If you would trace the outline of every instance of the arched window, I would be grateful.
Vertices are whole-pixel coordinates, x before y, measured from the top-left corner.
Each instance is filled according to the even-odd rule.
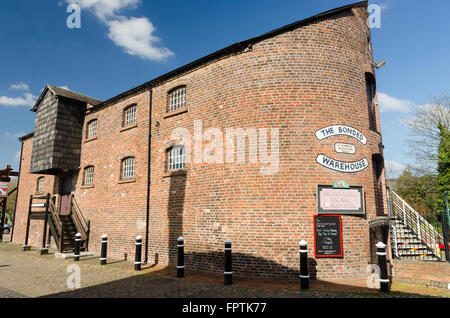
[[[121,179],[125,179],[134,178],[135,176],[135,157],[128,157],[124,159],[123,158],[121,165]]]
[[[92,185],[94,182],[94,166],[89,166],[84,169],[84,185]]]
[[[123,114],[122,126],[125,127],[130,126],[136,123],[136,119],[137,105],[131,105],[124,109]]]
[[[40,193],[44,192],[45,181],[45,177],[39,177],[37,180],[37,187],[36,189],[38,193]]]
[[[97,136],[97,130],[98,122],[97,120],[93,120],[89,122],[87,126],[87,138],[92,138]]]
[[[169,92],[169,104],[168,111],[170,112],[175,111],[182,108],[186,106],[186,87],[184,86],[175,89]]]
[[[184,146],[174,146],[168,150],[168,171],[174,171],[181,170],[185,169],[185,151]]]
[[[369,126],[370,130],[377,131],[377,123],[375,105],[374,100],[376,93],[376,87],[375,80],[374,76],[370,73],[366,73],[365,75],[366,79],[366,89],[368,105],[369,121]]]

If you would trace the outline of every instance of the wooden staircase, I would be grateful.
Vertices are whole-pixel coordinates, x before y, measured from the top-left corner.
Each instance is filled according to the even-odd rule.
[[[80,250],[84,251],[88,250],[90,227],[90,222],[85,220],[72,194],[71,203],[70,215],[59,215],[59,212],[56,207],[56,196],[50,197],[50,193],[44,196],[31,196],[30,199],[25,244],[26,246],[28,243],[28,236],[30,220],[35,219],[44,220],[44,225],[42,245],[43,248],[49,246],[52,237],[60,253],[74,251],[75,238],[75,234],[80,233],[82,241]],[[47,233],[47,224],[48,226],[48,236]]]
[[[62,214],[60,217],[61,221],[64,225],[64,229],[62,237],[62,249],[60,249],[60,252],[69,252],[74,250],[74,242],[75,234],[79,232],[78,231],[72,219],[71,215],[62,216]],[[84,250],[86,249],[85,244],[83,244],[82,245],[80,249]],[[86,242],[82,241],[82,243]]]

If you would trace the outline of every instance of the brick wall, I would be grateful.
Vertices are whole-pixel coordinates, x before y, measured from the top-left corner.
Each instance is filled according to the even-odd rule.
[[[379,145],[382,141],[380,133],[369,130],[369,117],[366,93],[365,72],[373,72],[373,58],[369,48],[366,7],[357,7],[258,42],[240,53],[230,55],[163,82],[152,89],[150,222],[149,227],[149,261],[174,265],[176,260],[176,237],[185,236],[186,267],[223,272],[223,243],[225,239],[233,239],[234,273],[258,276],[296,277],[298,266],[298,243],[302,238],[308,242],[311,270],[321,279],[366,277],[366,266],[370,261],[369,228],[368,222],[377,217],[371,156],[380,153]],[[74,181],[75,197],[85,217],[91,221],[90,249],[99,252],[101,234],[109,234],[109,256],[122,258],[125,252],[133,258],[135,235],[145,235],[147,192],[147,164],[150,91],[144,90],[105,107],[86,114],[85,123],[98,119],[98,137],[92,140],[83,137],[80,170]],[[203,130],[218,128],[225,136],[226,128],[279,128],[280,161],[278,173],[271,175],[260,174],[261,163],[226,163],[220,164],[188,163],[184,174],[172,175],[167,173],[167,149],[174,143],[170,136],[175,128],[186,128],[193,136],[195,120],[202,120]],[[332,184],[337,178],[344,178],[351,185],[364,185],[366,213],[364,217],[342,216],[344,257],[340,259],[313,259],[313,217],[317,212],[316,184]],[[356,161],[366,157],[369,162],[368,169],[358,173],[343,174],[320,166],[315,161],[318,153],[343,161]],[[315,137],[315,131],[334,124],[349,125],[363,132],[368,140],[366,146],[347,136],[338,136],[319,141]],[[168,91],[185,84],[187,108],[171,116],[167,115]],[[120,160],[128,156],[136,156],[136,179],[126,183],[119,182]],[[137,126],[124,131],[121,127],[123,109],[132,104],[137,104]],[[335,142],[352,143],[356,148],[356,155],[334,153]],[[92,164],[95,168],[94,186],[83,186],[83,169]],[[209,146],[206,139],[202,146]]]
[[[410,260],[396,260],[398,259],[392,261],[393,281],[406,282],[421,284],[427,284],[431,281],[446,283],[450,283],[450,264],[446,262],[433,262]]]
[[[33,136],[22,141],[22,159],[16,211],[13,237],[13,241],[24,245],[28,212],[30,199],[30,195],[44,195],[48,193],[54,193],[55,180],[54,176],[34,174],[29,173],[31,164],[31,156],[33,144]],[[43,227],[44,220],[31,220],[30,222],[29,239],[28,244],[34,246],[41,246],[42,243]],[[37,192],[37,180],[40,176],[45,178],[44,189],[41,193]],[[42,202],[34,202],[38,204]],[[54,243],[52,238],[52,240],[52,246]]]

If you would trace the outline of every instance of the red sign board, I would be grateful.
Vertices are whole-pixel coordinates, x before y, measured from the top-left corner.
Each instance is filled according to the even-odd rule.
[[[0,197],[7,197],[8,193],[8,182],[0,182]]]

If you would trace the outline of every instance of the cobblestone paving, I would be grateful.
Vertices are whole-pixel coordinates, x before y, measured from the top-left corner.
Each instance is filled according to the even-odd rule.
[[[182,280],[145,271],[139,272],[132,271],[132,262],[118,262],[103,266],[98,265],[98,258],[91,257],[76,263],[81,269],[81,289],[68,289],[67,280],[72,273],[67,271],[69,265],[74,264],[73,260],[55,259],[53,255],[39,256],[36,251],[21,252],[19,245],[10,243],[0,243],[0,297],[120,297],[127,297],[140,298],[144,297],[175,298],[204,298],[208,297],[219,298],[303,298],[307,297],[328,298],[407,297],[424,297],[419,295],[394,293],[388,294],[380,294],[331,292],[311,290],[304,291],[254,288],[247,288],[187,280]]]

